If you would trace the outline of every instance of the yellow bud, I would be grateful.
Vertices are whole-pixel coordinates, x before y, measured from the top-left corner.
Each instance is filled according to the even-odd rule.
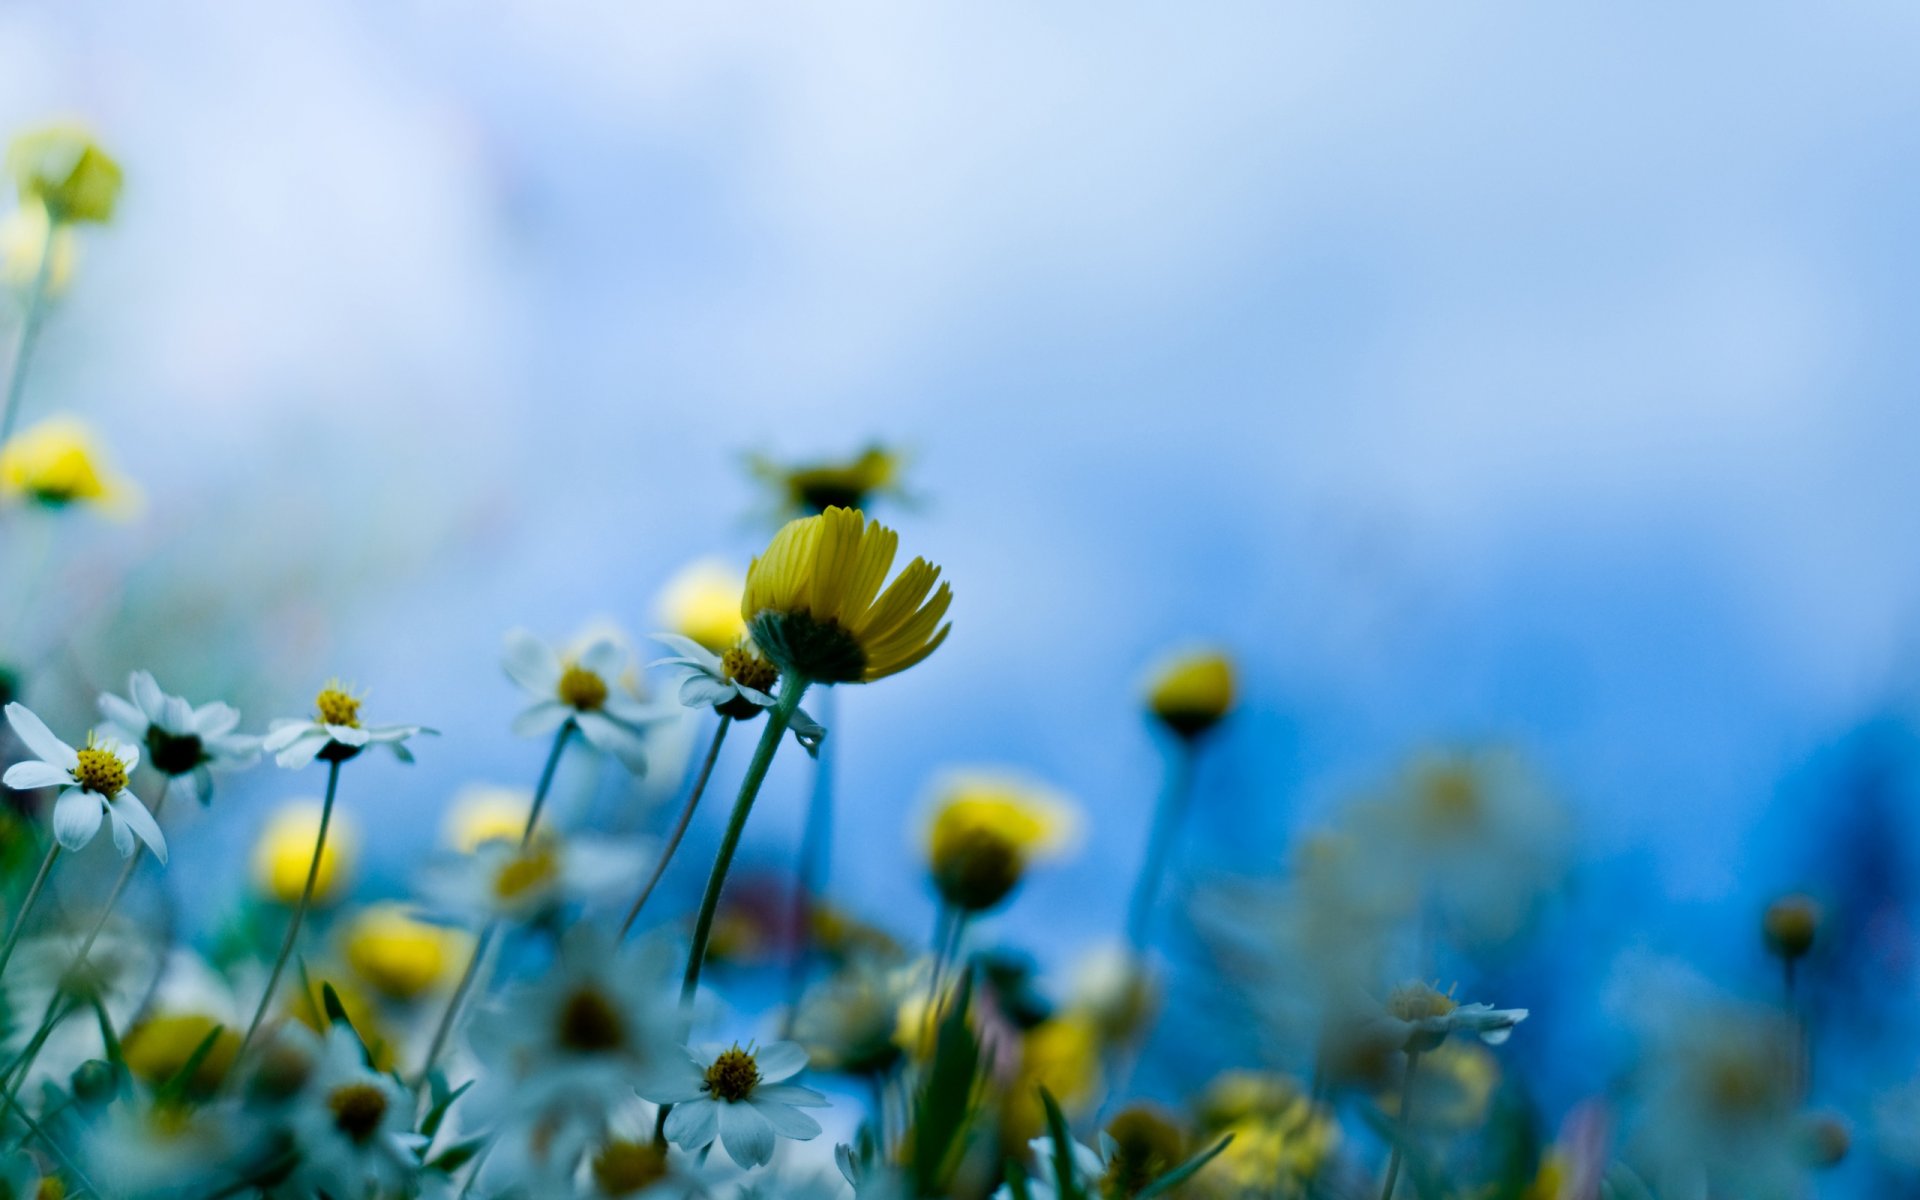
[[[927,855],[932,878],[944,901],[964,911],[981,911],[998,905],[1020,881],[1030,860],[1057,854],[1077,838],[1079,813],[1057,793],[1016,775],[990,772],[969,772],[952,775],[945,781],[927,837]]]
[[[1781,897],[1768,906],[1763,918],[1763,935],[1770,951],[1785,959],[1796,959],[1806,954],[1813,946],[1821,917],[1820,907],[1807,895],[1793,894]]]
[[[524,789],[486,786],[471,786],[462,789],[455,797],[443,823],[443,837],[448,844],[462,853],[471,853],[487,841],[502,841],[517,844],[523,835],[531,808],[532,793]]]
[[[312,862],[320,821],[320,804],[300,801],[283,807],[269,819],[253,849],[254,878],[262,893],[275,902],[290,906],[298,904]],[[325,906],[342,898],[355,864],[358,837],[346,815],[336,810],[315,879],[313,904]]]
[[[13,139],[6,156],[7,171],[13,176],[22,200],[41,203],[56,222],[105,222],[111,218],[121,185],[121,168],[98,145],[86,130],[72,125],[58,125],[24,133]]]
[[[745,632],[745,622],[741,615],[741,600],[745,585],[745,574],[720,560],[704,559],[688,565],[670,579],[661,594],[657,607],[658,618],[666,629],[697,642],[718,655],[735,644]]]
[[[128,1068],[135,1078],[154,1086],[173,1079],[220,1022],[202,1013],[162,1013],[146,1018],[132,1028],[123,1039],[122,1050]],[[210,1094],[223,1079],[237,1052],[240,1034],[232,1028],[224,1028],[189,1083],[200,1094]]]
[[[0,494],[24,498],[53,509],[76,504],[96,505],[112,512],[125,513],[137,505],[137,490],[111,468],[88,426],[71,417],[52,417],[14,435],[0,449]]]
[[[418,919],[407,905],[378,904],[362,910],[351,919],[344,933],[343,952],[347,962],[357,975],[376,991],[394,1000],[414,1000],[448,981],[463,961],[470,942],[461,932]]]
[[[1150,712],[1169,729],[1181,737],[1192,738],[1212,728],[1231,710],[1235,697],[1235,683],[1232,662],[1224,653],[1214,650],[1195,650],[1174,655],[1163,662],[1149,677],[1147,700]]]

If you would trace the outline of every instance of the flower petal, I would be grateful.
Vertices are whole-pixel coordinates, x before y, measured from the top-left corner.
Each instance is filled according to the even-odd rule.
[[[71,783],[71,775],[50,763],[37,760],[19,762],[8,769],[0,780],[8,787],[23,791],[39,788],[64,786]]]
[[[55,803],[52,815],[52,824],[55,840],[67,850],[78,850],[84,847],[97,833],[104,815],[104,805],[97,794],[75,787],[63,792]]]
[[[331,740],[324,730],[310,726],[306,731],[279,750],[276,756],[276,763],[284,769],[299,769],[308,765]]]
[[[677,1105],[669,1114],[663,1130],[670,1141],[688,1151],[697,1151],[711,1144],[717,1133],[719,1103],[703,1099]]]
[[[136,846],[136,840],[132,829],[120,811],[109,802],[104,809],[109,820],[111,837],[117,852],[124,858],[130,857]]]
[[[365,728],[330,724],[323,726],[331,740],[346,746],[356,748],[365,747],[373,737],[373,732]]]
[[[574,711],[554,698],[538,702],[521,712],[512,723],[511,730],[516,736],[527,737],[546,735],[557,729]]]
[[[117,831],[121,822],[130,827],[133,834],[137,836],[163,866],[168,860],[168,851],[164,836],[156,821],[141,800],[130,790],[122,790],[108,805],[116,819],[116,844],[119,840]],[[123,855],[131,853],[131,846],[122,848]]]
[[[812,1089],[792,1084],[774,1084],[758,1087],[754,1093],[754,1098],[772,1101],[791,1107],[831,1107],[831,1101],[821,1093]]]
[[[585,648],[578,659],[579,665],[584,669],[598,676],[604,681],[613,681],[621,672],[624,665],[625,654],[618,644],[607,638],[598,638]]]
[[[133,673],[130,678],[129,689],[131,697],[150,722],[159,722],[163,719],[166,696],[150,672],[142,670]]]
[[[775,1133],[780,1136],[803,1141],[819,1136],[821,1129],[819,1123],[810,1116],[797,1109],[775,1101],[764,1099],[757,1093],[748,1101],[749,1105],[766,1120]]]
[[[792,1077],[805,1069],[809,1062],[808,1054],[803,1047],[793,1041],[781,1041],[768,1044],[756,1050],[753,1057],[762,1082],[768,1084],[778,1083]]]
[[[193,729],[204,738],[218,738],[228,734],[238,725],[240,718],[238,710],[227,704],[216,701],[203,706],[194,712],[192,722]]]
[[[553,649],[526,629],[516,629],[506,634],[503,667],[512,680],[526,690],[537,695],[550,696],[556,689],[561,673],[560,661]]]
[[[670,648],[679,656],[712,671],[718,671],[722,662],[720,657],[696,641],[677,634],[663,632],[650,635],[652,639]]]
[[[689,707],[706,707],[723,703],[735,694],[732,687],[704,674],[694,673],[686,676],[681,685],[678,695],[681,703]]]
[[[9,722],[23,743],[37,758],[68,771],[72,770],[78,763],[77,751],[53,735],[40,719],[23,705],[15,702],[7,704],[4,710]]]
[[[627,769],[637,776],[644,776],[647,769],[645,742],[633,731],[599,713],[585,712],[576,715],[575,720],[586,739],[597,748],[618,758]]]
[[[98,708],[103,718],[123,734],[130,738],[136,739],[144,737],[149,724],[148,718],[134,705],[122,697],[106,692],[99,697]]]
[[[748,1103],[721,1103],[717,1106],[720,1140],[728,1155],[742,1168],[756,1167],[770,1161],[776,1142],[774,1129],[763,1114]]]

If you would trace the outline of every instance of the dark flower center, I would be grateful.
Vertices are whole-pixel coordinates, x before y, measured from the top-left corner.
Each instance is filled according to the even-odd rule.
[[[366,1142],[378,1129],[387,1111],[388,1103],[383,1091],[371,1085],[362,1083],[347,1085],[336,1089],[328,1096],[328,1104],[333,1114],[336,1127],[356,1143]]]
[[[562,1007],[559,1026],[559,1042],[569,1050],[581,1053],[597,1053],[619,1048],[625,1041],[624,1025],[618,1012],[610,1002],[597,991],[587,988],[573,993]]]

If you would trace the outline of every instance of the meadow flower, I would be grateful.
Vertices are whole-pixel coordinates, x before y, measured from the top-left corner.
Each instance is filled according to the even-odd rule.
[[[928,982],[926,969],[859,959],[841,967],[804,993],[793,1023],[794,1038],[806,1048],[812,1062],[821,1069],[865,1076],[883,1075],[899,1063],[903,1053],[901,1011],[911,1000],[924,997]]]
[[[784,674],[815,683],[866,683],[903,671],[927,657],[943,642],[951,626],[939,624],[952,601],[949,586],[937,583],[940,569],[917,557],[881,592],[897,551],[897,534],[853,509],[831,507],[818,516],[789,521],[750,567],[741,610],[754,641]]]
[[[514,630],[507,635],[504,665],[508,674],[534,700],[513,722],[513,732],[520,736],[543,736],[571,723],[593,746],[619,759],[629,770],[642,775],[646,770],[646,747],[642,731],[645,726],[666,719],[667,711],[644,706],[618,690],[620,677],[628,664],[628,656],[611,638],[592,639],[577,656],[564,655],[526,630]]]
[[[1384,1023],[1392,1032],[1394,1040],[1410,1050],[1432,1050],[1453,1033],[1477,1036],[1488,1045],[1499,1045],[1508,1040],[1514,1027],[1530,1015],[1527,1009],[1499,1009],[1485,1003],[1458,1004],[1450,994],[1441,992],[1427,983],[1415,981],[1403,984],[1393,990],[1386,1000]]]
[[[532,809],[533,794],[530,789],[487,785],[470,785],[460,789],[449,806],[442,823],[442,836],[447,845],[464,854],[470,853],[488,841],[519,841],[522,837]]]
[[[142,1088],[124,1102],[110,1105],[101,1121],[83,1127],[81,1144],[89,1175],[106,1195],[121,1197],[179,1197],[213,1195],[232,1180],[235,1157],[254,1144],[260,1125],[246,1110],[234,1105],[194,1105],[172,1097],[161,1099]]]
[[[803,1141],[818,1136],[822,1127],[802,1108],[827,1106],[829,1102],[818,1092],[786,1082],[808,1066],[807,1051],[793,1042],[776,1042],[760,1048],[714,1047],[698,1052],[689,1049],[659,1065],[637,1086],[641,1096],[656,1103],[674,1105],[663,1130],[668,1139],[686,1151],[699,1152],[718,1140],[734,1162],[745,1169],[766,1164],[771,1159],[779,1136]]]
[[[1221,651],[1210,649],[1194,649],[1172,655],[1156,667],[1149,676],[1146,692],[1148,711],[1170,731],[1183,738],[1197,737],[1217,725],[1231,709],[1235,698],[1235,677],[1231,659]]]
[[[8,438],[0,447],[0,497],[25,500],[53,510],[84,504],[113,514],[125,514],[138,505],[138,488],[115,471],[86,424],[68,416],[49,417]]]
[[[191,795],[204,806],[212,795],[212,771],[237,769],[252,765],[259,756],[259,739],[234,733],[240,719],[237,710],[217,701],[196,708],[182,698],[163,693],[150,673],[138,670],[130,676],[128,698],[108,693],[99,698],[99,708],[110,729],[129,743],[146,746],[147,761],[167,778],[163,798],[177,790]]]
[[[26,203],[18,206],[0,222],[0,277],[14,289],[29,289],[39,277],[43,255],[47,254],[50,240],[52,257],[47,266],[45,290],[47,296],[57,296],[65,290],[71,279],[77,255],[77,241],[71,229],[60,227],[49,228],[51,221],[43,204]]]
[[[740,612],[740,599],[744,591],[745,577],[739,570],[723,561],[715,559],[702,559],[687,566],[673,576],[663,589],[656,607],[656,614],[661,624],[676,636],[690,640],[712,653],[721,653],[741,639],[745,632],[745,624]]]
[[[1094,1107],[1104,1090],[1103,1060],[1105,1047],[1098,1022],[1087,1014],[1064,1009],[1026,1032],[1020,1042],[1014,1067],[1005,1081],[1005,1097],[1002,1118],[1008,1137],[1030,1137],[1044,1128],[1045,1115],[1037,1093],[1044,1088],[1070,1117]]]
[[[813,516],[831,508],[862,509],[878,495],[897,492],[904,457],[899,452],[874,443],[850,459],[820,461],[783,466],[757,454],[748,460],[752,473],[776,491],[782,512]]]
[[[684,1189],[675,1187],[674,1175],[665,1150],[650,1139],[610,1138],[589,1153],[586,1167],[588,1195],[599,1200],[649,1200],[682,1194]]]
[[[22,201],[39,203],[56,223],[105,222],[111,219],[121,185],[121,170],[86,130],[74,125],[54,125],[15,136],[6,153],[6,170],[13,178]]]
[[[187,1084],[191,1094],[198,1096],[212,1095],[231,1068],[240,1042],[240,1033],[204,1013],[159,1011],[143,1016],[123,1032],[122,1051],[127,1068],[134,1078],[156,1089],[177,1077],[211,1036],[215,1040]]]
[[[425,891],[437,907],[450,914],[478,920],[532,921],[566,904],[598,902],[624,889],[650,857],[643,844],[614,839],[539,833],[523,847],[517,827],[509,837],[484,841],[472,853],[435,864],[428,873]]]
[[[17,702],[6,705],[5,714],[18,736],[35,759],[14,764],[3,776],[6,786],[19,790],[53,787],[62,788],[51,815],[54,838],[66,850],[80,850],[92,840],[104,820],[110,818],[113,842],[123,857],[133,854],[137,843],[144,843],[163,865],[167,859],[166,840],[148,810],[127,784],[141,758],[139,748],[109,740],[96,742],[91,736],[84,747],[76,749],[57,738],[36,715]]]
[[[661,632],[654,637],[677,653],[650,665],[671,665],[685,670],[679,693],[680,701],[688,707],[708,707],[733,720],[750,720],[777,703],[772,691],[778,678],[778,668],[759,654],[750,640],[743,640],[718,655],[691,638]],[[803,709],[796,709],[788,725],[798,743],[812,756],[816,756],[827,731]]]
[[[927,860],[935,888],[946,903],[963,912],[979,912],[998,906],[1011,892],[1032,862],[1059,855],[1074,843],[1079,833],[1079,813],[1068,800],[1045,786],[1017,774],[974,769],[949,775],[938,788],[934,813],[926,835]]]
[[[386,746],[401,762],[413,762],[413,756],[405,743],[415,735],[436,732],[419,725],[365,726],[360,718],[364,695],[356,695],[337,681],[331,681],[316,695],[314,719],[275,719],[262,743],[263,750],[276,755],[276,764],[287,769],[302,769],[317,758],[330,763],[344,763],[370,745]]]
[[[1820,905],[1810,897],[1802,894],[1790,894],[1779,898],[1769,904],[1763,915],[1762,930],[1764,941],[1771,952],[1784,960],[1792,961],[1806,955],[1813,946],[1821,921]]]
[[[253,877],[261,893],[275,902],[289,907],[299,903],[312,862],[323,809],[318,801],[304,800],[285,803],[269,818],[255,842],[252,854]],[[331,818],[328,839],[321,848],[311,903],[324,907],[344,897],[357,863],[359,837],[355,826],[345,814],[336,812]]]
[[[388,1194],[400,1189],[418,1166],[412,1150],[419,1140],[410,1133],[413,1111],[408,1095],[390,1076],[373,1071],[365,1061],[359,1037],[342,1024],[328,1030],[307,1089],[289,1110],[289,1125],[298,1157],[296,1187],[340,1197]]]
[[[1205,1200],[1242,1200],[1249,1197],[1304,1196],[1340,1143],[1340,1127],[1326,1107],[1312,1101],[1292,1079],[1272,1073],[1239,1070],[1224,1072],[1207,1085],[1195,1107],[1201,1134],[1208,1139],[1233,1138],[1188,1187]]]
[[[471,947],[471,938],[462,932],[420,919],[409,905],[384,902],[362,909],[350,917],[341,936],[342,957],[355,974],[381,995],[396,1001],[413,1001],[449,983]]]
[[[1495,1056],[1479,1042],[1451,1039],[1422,1054],[1418,1070],[1411,1082],[1402,1074],[1394,1089],[1378,1098],[1381,1111],[1398,1116],[1409,1090],[1413,1096],[1413,1106],[1423,1127],[1466,1132],[1483,1124],[1501,1075]]]
[[[30,1058],[30,1080],[62,1078],[81,1061],[106,1053],[97,1022],[91,1017],[96,1004],[117,1029],[124,1029],[147,1000],[164,964],[163,949],[149,932],[115,924],[90,940],[80,932],[62,931],[23,940],[5,982],[6,1005],[13,1018],[3,1044],[8,1054],[18,1054],[43,1032],[35,1028],[43,1014],[55,1014],[62,1000],[77,1003],[88,1017],[60,1022],[44,1032],[45,1042]],[[84,960],[79,954],[83,944],[88,949]]]

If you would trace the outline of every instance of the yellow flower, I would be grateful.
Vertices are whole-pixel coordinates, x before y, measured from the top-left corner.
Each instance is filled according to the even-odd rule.
[[[1314,1104],[1294,1081],[1283,1075],[1250,1071],[1229,1071],[1213,1079],[1196,1107],[1207,1143],[1232,1133],[1234,1142],[1194,1180],[1199,1196],[1236,1197],[1251,1193],[1260,1194],[1297,1195],[1316,1174],[1338,1140],[1338,1128],[1323,1108]]]
[[[1820,923],[1821,914],[1818,902],[1803,894],[1789,894],[1773,901],[1765,910],[1762,926],[1764,939],[1769,950],[1784,959],[1792,960],[1806,954],[1813,946]]]
[[[951,601],[950,587],[937,581],[941,570],[916,557],[882,593],[881,588],[896,554],[898,535],[856,510],[835,507],[818,516],[790,521],[751,565],[740,611],[756,643],[782,671],[815,683],[869,682],[908,669],[932,653],[945,639],[951,625],[939,625]]]
[[[174,1078],[220,1022],[205,1014],[164,1012],[143,1019],[124,1036],[122,1050],[129,1072],[142,1081],[156,1087]],[[196,1094],[210,1094],[219,1084],[234,1061],[240,1039],[238,1031],[224,1027],[189,1083]]]
[[[461,853],[470,853],[488,841],[502,841],[518,844],[523,834],[531,808],[532,793],[523,789],[477,785],[464,788],[456,795],[443,823],[443,836],[446,842]]]
[[[1453,1039],[1422,1055],[1413,1083],[1415,1113],[1420,1124],[1452,1131],[1476,1129],[1485,1119],[1501,1075],[1496,1057],[1480,1043]],[[1379,1097],[1381,1111],[1397,1117],[1401,1109],[1404,1079],[1401,1086]]]
[[[998,905],[1017,886],[1031,860],[1059,855],[1074,843],[1079,833],[1079,812],[1061,795],[1016,774],[974,771],[950,775],[943,783],[927,836],[927,855],[933,882],[945,901],[964,911],[978,912]]]
[[[99,449],[89,427],[75,418],[54,416],[12,436],[0,450],[0,495],[23,498],[45,506],[58,508],[81,503],[99,506],[110,512],[126,513],[137,505],[137,488],[114,472]]]
[[[1102,1088],[1101,1062],[1103,1045],[1097,1023],[1084,1014],[1066,1010],[1028,1031],[1022,1042],[1019,1067],[1005,1097],[1004,1132],[1010,1142],[1022,1142],[1043,1132],[1046,1120],[1037,1089],[1046,1088],[1069,1116],[1091,1109]]]
[[[10,144],[6,158],[7,171],[13,176],[22,201],[41,202],[55,222],[105,222],[111,218],[121,184],[121,170],[83,128],[71,125],[57,125],[21,134]]]
[[[30,288],[38,274],[47,242],[50,219],[44,206],[38,203],[26,203],[19,206],[0,223],[0,274],[8,285],[23,290]],[[71,278],[77,255],[77,243],[71,229],[57,228],[53,230],[52,253],[45,293],[51,297],[64,291]]]
[[[877,494],[897,489],[903,456],[876,443],[851,459],[782,466],[758,455],[748,460],[751,471],[779,491],[783,511],[796,511],[810,516],[834,507],[861,509]]]
[[[1213,727],[1230,711],[1235,699],[1235,681],[1232,661],[1222,652],[1211,649],[1197,649],[1176,654],[1166,659],[1151,673],[1147,687],[1147,703],[1152,714],[1172,731],[1183,737],[1194,737]]]
[[[347,963],[372,989],[394,1000],[414,1000],[447,981],[470,947],[468,938],[461,932],[418,919],[409,906],[390,903],[371,906],[354,915],[344,933],[343,952]]]
[[[320,820],[320,804],[312,802],[298,802],[284,806],[269,819],[253,849],[253,866],[257,885],[268,898],[287,906],[298,904],[312,859]],[[313,903],[320,906],[336,902],[344,894],[357,852],[357,836],[348,818],[336,809],[315,880]]]
[[[717,559],[703,559],[688,565],[671,578],[662,592],[657,607],[658,618],[667,630],[689,638],[717,654],[723,653],[735,644],[745,632],[745,623],[740,611],[740,600],[745,588],[744,576],[730,565]]]
[[[396,1048],[382,1020],[379,1008],[365,992],[338,974],[328,975],[312,972],[303,977],[307,985],[304,996],[298,988],[286,994],[284,1010],[287,1015],[323,1037],[330,1031],[332,1023],[326,1012],[325,991],[330,986],[340,1003],[340,1007],[369,1051],[373,1070],[383,1072],[392,1069],[396,1058]]]

